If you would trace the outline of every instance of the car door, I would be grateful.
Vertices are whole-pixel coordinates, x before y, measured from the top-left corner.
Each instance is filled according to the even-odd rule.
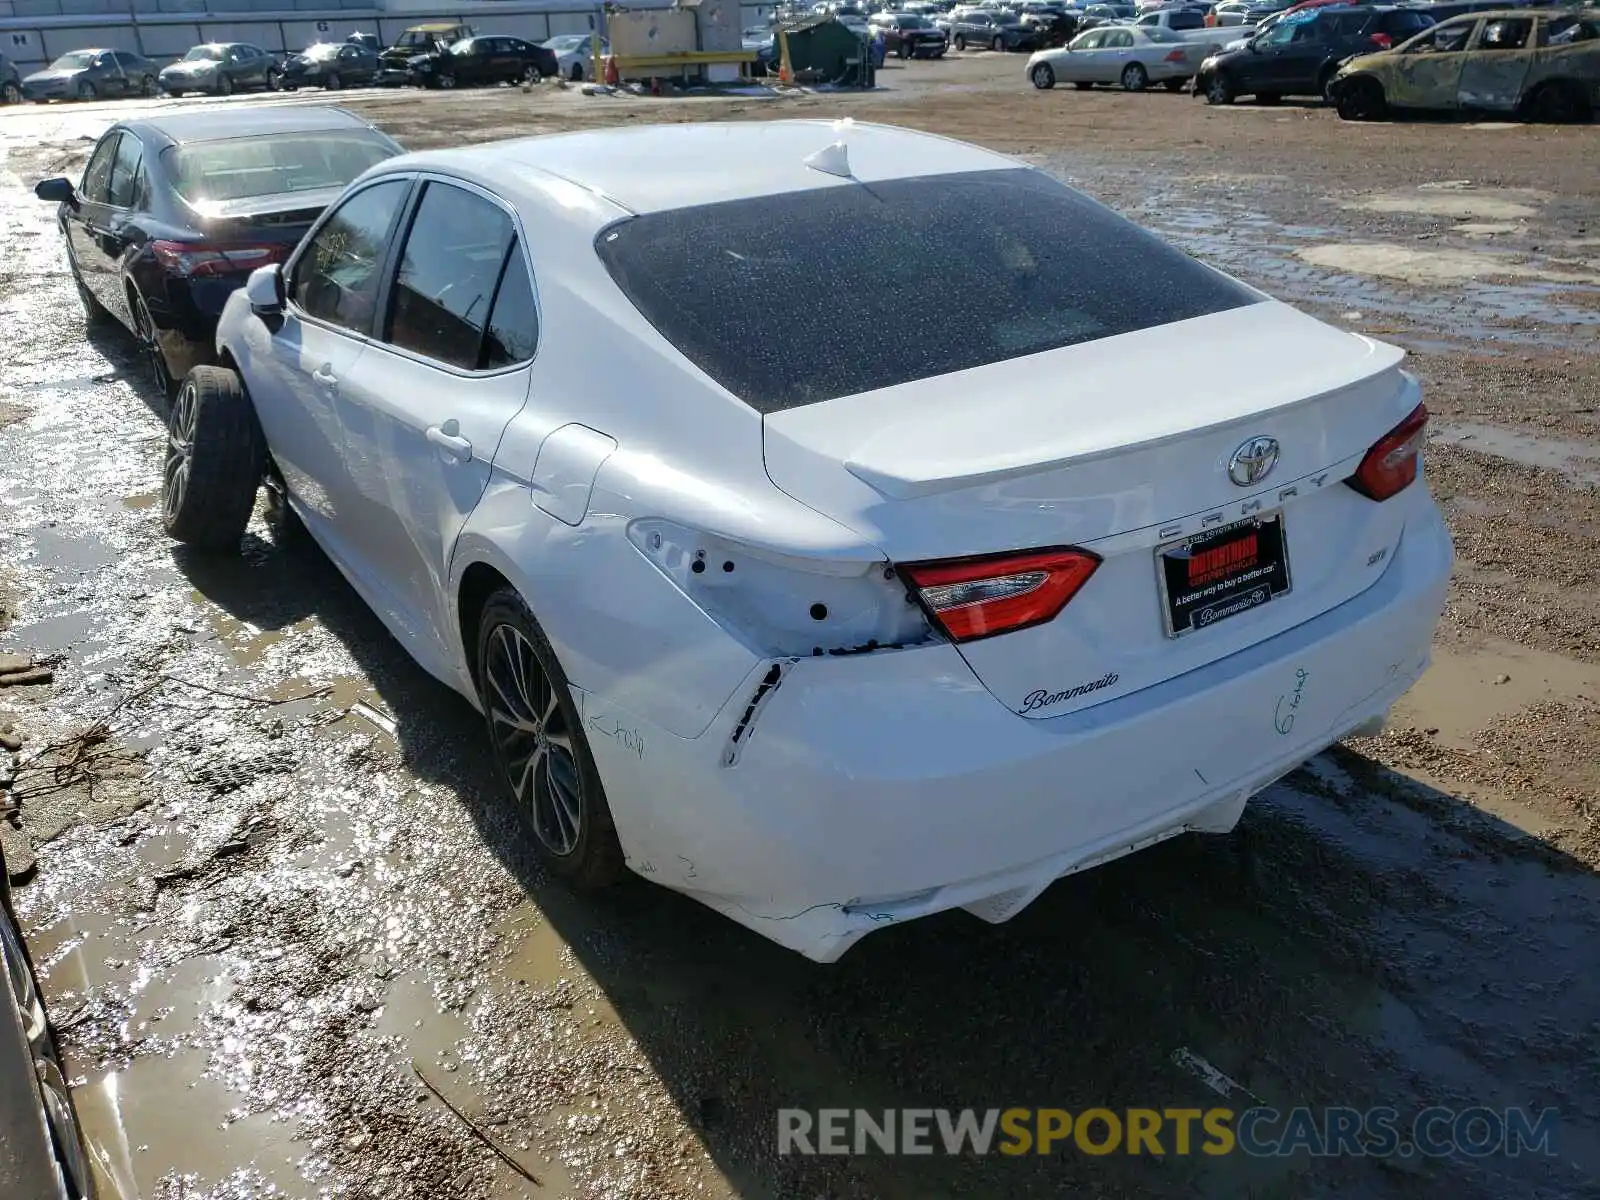
[[[1128,29],[1116,29],[1108,31],[1102,43],[1102,48],[1095,57],[1096,71],[1095,82],[1119,82],[1124,66],[1134,58],[1134,36]]]
[[[112,169],[123,133],[120,128],[114,128],[101,138],[92,152],[77,192],[78,205],[64,210],[64,224],[72,257],[84,286],[102,305],[108,288],[106,277],[109,264],[98,240],[99,233],[109,222],[109,198]]]
[[[1360,14],[1318,13],[1314,19],[1291,26],[1289,39],[1271,59],[1269,75],[1262,88],[1265,92],[1315,94],[1318,90],[1317,81],[1330,53],[1330,43],[1342,34],[1346,25],[1354,24],[1363,19]]]
[[[400,610],[400,623],[442,647],[449,644],[444,580],[456,536],[482,495],[504,428],[526,403],[537,322],[531,279],[515,217],[500,200],[461,181],[431,178],[423,184],[394,265],[381,335],[373,339],[337,400],[348,470],[360,499],[359,553]]]
[[[275,460],[290,491],[319,539],[342,564],[349,562],[350,526],[361,518],[346,474],[342,435],[335,406],[337,396],[360,356],[375,324],[384,267],[413,181],[407,176],[385,176],[347,195],[319,221],[288,263],[285,273],[286,308],[280,320],[246,323],[244,375]]]
[[[1457,108],[1459,86],[1468,43],[1479,23],[1474,17],[1440,24],[1403,47],[1390,69],[1390,78],[1384,81],[1387,101],[1396,107],[1447,110]]]
[[[1458,91],[1458,103],[1461,108],[1505,112],[1515,111],[1536,52],[1533,17],[1496,18],[1482,21],[1474,41],[1465,54]]]
[[[1092,82],[1093,63],[1105,34],[1105,30],[1094,30],[1080,36],[1070,43],[1066,53],[1053,60],[1052,65],[1058,78],[1068,82]]]

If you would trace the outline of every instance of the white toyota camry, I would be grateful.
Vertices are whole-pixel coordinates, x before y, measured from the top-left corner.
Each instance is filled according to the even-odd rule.
[[[368,170],[325,214],[284,267],[262,267],[228,303],[217,334],[221,366],[196,368],[173,404],[163,518],[176,539],[236,549],[260,486],[288,506],[418,663],[480,707],[508,791],[553,869],[582,886],[608,883],[628,867],[818,961],[832,961],[869,930],[956,907],[995,923],[1015,915],[1055,879],[1186,831],[1229,831],[1250,796],[1352,730],[1371,728],[1424,669],[1453,557],[1448,535],[1419,471],[1426,414],[1398,349],[1321,323],[1181,253],[1041,171],[970,145],[893,128],[782,121],[610,130],[400,156]],[[890,321],[910,334],[888,350],[860,333]]]

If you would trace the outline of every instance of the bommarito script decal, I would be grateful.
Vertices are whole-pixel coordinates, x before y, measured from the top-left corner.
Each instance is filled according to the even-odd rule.
[[[1021,709],[1022,713],[1034,712],[1089,693],[1113,686],[1118,682],[1119,676],[1116,672],[1110,672],[1101,678],[1058,692],[1051,692],[1041,689],[1030,692],[1025,698]]]

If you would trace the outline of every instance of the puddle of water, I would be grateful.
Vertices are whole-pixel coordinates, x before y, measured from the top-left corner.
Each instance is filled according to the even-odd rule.
[[[1449,217],[1466,220],[1479,219],[1506,221],[1536,216],[1537,208],[1523,201],[1528,198],[1525,192],[1471,191],[1463,189],[1459,191],[1435,191],[1431,194],[1397,193],[1374,196],[1347,206],[1363,211]]]
[[[1436,728],[1439,743],[1471,749],[1473,734],[1539,701],[1600,697],[1600,667],[1506,643],[1495,641],[1464,654],[1437,647],[1431,667],[1395,707],[1396,718],[1423,728]]]
[[[1382,243],[1335,243],[1302,248],[1295,252],[1304,262],[1334,270],[1396,279],[1415,284],[1455,283],[1492,278],[1521,278],[1572,284],[1600,284],[1600,276],[1548,270],[1490,253],[1446,248],[1424,250]]]
[[[1491,426],[1467,423],[1459,424],[1446,422],[1430,424],[1429,440],[1455,445],[1522,464],[1557,472],[1581,483],[1600,485],[1600,444],[1569,441]]]
[[[82,1127],[91,1145],[104,1148],[110,1163],[126,1172],[136,1190],[130,1196],[186,1195],[233,1180],[235,1194],[312,1198],[318,1190],[301,1177],[296,1165],[311,1156],[311,1148],[293,1139],[291,1123],[271,1113],[241,1114],[238,1097],[205,1075],[206,1054],[189,1052],[171,1058],[143,1057],[121,1070],[95,1078],[73,1090]],[[182,1178],[177,1193],[164,1179]]]
[[[160,500],[160,492],[152,491],[123,497],[122,504],[130,510],[141,511],[153,508]]]

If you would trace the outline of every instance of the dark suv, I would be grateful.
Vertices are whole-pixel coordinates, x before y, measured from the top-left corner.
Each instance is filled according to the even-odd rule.
[[[1270,103],[1285,95],[1326,97],[1327,87],[1339,65],[1350,58],[1401,43],[1435,23],[1434,18],[1420,8],[1361,6],[1325,6],[1290,13],[1239,50],[1221,52],[1206,59],[1196,77],[1195,90],[1213,104],[1228,104],[1240,95],[1254,95],[1259,102]]]

